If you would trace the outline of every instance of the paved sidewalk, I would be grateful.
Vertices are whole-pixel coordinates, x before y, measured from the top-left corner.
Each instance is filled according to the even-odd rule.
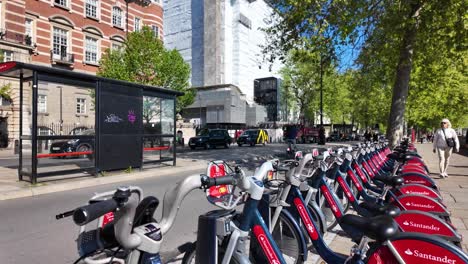
[[[141,170],[135,169],[131,172],[118,171],[108,173],[104,176],[75,176],[69,175],[65,176],[51,177],[35,185],[29,183],[24,181],[18,181],[17,170],[4,167],[0,167],[0,201],[4,200],[35,196],[37,195],[76,189],[114,183],[154,177],[168,176],[184,172],[188,175],[203,172],[206,168],[208,162],[200,160],[177,159],[177,166],[171,166],[173,162],[167,163],[163,163],[154,168],[154,165],[150,168]]]
[[[452,222],[459,232],[463,237],[462,248],[464,252],[468,252],[468,149],[463,149],[458,153],[453,153],[450,160],[448,172],[450,178],[442,179],[439,176],[438,159],[437,155],[432,152],[432,144],[416,144],[417,151],[423,158],[430,171],[430,175],[435,181],[439,187],[445,203],[448,207],[452,214],[451,218]],[[353,244],[348,237],[340,235],[340,230],[336,228],[336,231],[331,231],[339,234],[334,236],[332,241],[329,245],[332,250],[344,254],[349,254]],[[319,259],[312,263],[321,263],[324,261]],[[308,256],[314,259],[313,254]]]

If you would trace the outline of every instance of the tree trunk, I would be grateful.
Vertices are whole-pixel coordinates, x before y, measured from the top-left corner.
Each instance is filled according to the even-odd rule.
[[[409,84],[412,66],[413,49],[416,38],[418,26],[418,19],[421,3],[419,1],[411,3],[411,13],[409,17],[410,22],[406,26],[405,32],[402,41],[402,45],[400,51],[399,60],[396,71],[396,77],[393,89],[392,101],[387,130],[387,138],[389,139],[391,148],[392,147],[396,146],[400,140],[402,135],[403,119],[405,112],[405,108],[408,95]]]

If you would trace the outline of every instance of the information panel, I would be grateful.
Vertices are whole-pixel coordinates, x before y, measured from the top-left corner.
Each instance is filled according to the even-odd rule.
[[[101,115],[99,119],[99,155],[98,166],[100,170],[119,169],[140,167],[142,158],[142,143],[141,139],[142,129],[142,90],[135,87],[129,87],[109,82],[101,82],[100,111]]]

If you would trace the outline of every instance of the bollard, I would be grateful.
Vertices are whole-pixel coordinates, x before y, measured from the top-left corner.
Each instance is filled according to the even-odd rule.
[[[14,143],[14,154],[19,154],[19,140],[15,140]]]

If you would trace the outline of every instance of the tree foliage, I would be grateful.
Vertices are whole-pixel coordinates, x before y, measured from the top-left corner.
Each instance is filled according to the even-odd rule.
[[[415,107],[417,100],[423,100],[421,96],[431,85],[423,85],[423,74],[444,61],[456,64],[438,71],[434,76],[438,82],[451,83],[450,88],[451,105],[444,104],[440,101],[434,100],[427,104],[444,110],[446,115],[451,115],[458,118],[453,112],[466,111],[460,104],[452,105],[465,98],[466,72],[461,71],[456,65],[464,64],[463,59],[466,55],[468,32],[466,28],[467,1],[412,0],[406,1],[374,0],[337,1],[319,0],[313,1],[293,0],[272,0],[279,21],[267,30],[269,42],[264,47],[265,58],[270,61],[277,57],[283,58],[288,51],[294,48],[303,47],[305,42],[314,50],[329,50],[337,56],[343,46],[355,49],[360,52],[358,63],[359,68],[354,81],[356,88],[374,95],[372,99],[379,105],[384,98],[391,107],[383,107],[378,115],[370,119],[381,121],[381,116],[388,116],[388,134],[394,144],[398,138],[398,132],[402,127],[407,101],[410,107]],[[416,124],[426,124],[441,114],[432,114],[428,117],[420,115],[416,109],[409,109],[406,118]],[[366,119],[365,114],[375,114],[368,112],[359,117]],[[387,101],[390,96],[391,102]]]
[[[104,77],[139,83],[147,85],[157,86],[178,91],[185,92],[184,96],[178,97],[177,106],[178,111],[188,105],[193,103],[195,95],[195,91],[189,87],[190,67],[183,59],[177,50],[169,50],[165,49],[162,42],[153,34],[150,28],[145,26],[138,32],[130,32],[124,46],[126,47],[121,50],[107,50],[100,61],[100,68],[97,74]]]
[[[302,122],[307,121],[314,120],[314,115],[317,110],[315,103],[319,88],[319,74],[320,68],[319,61],[317,54],[302,50],[291,50],[288,56],[285,66],[280,71],[283,80],[282,84],[283,90],[283,96],[287,101],[289,112],[295,113],[299,113],[298,117],[300,118]]]

